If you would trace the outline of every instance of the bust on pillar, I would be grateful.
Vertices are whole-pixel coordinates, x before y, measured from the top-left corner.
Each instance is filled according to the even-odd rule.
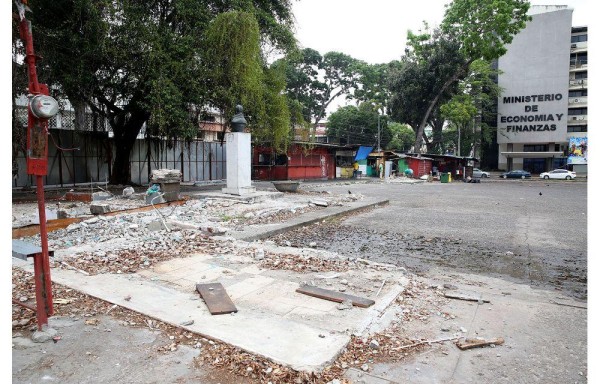
[[[247,122],[243,114],[243,108],[242,106],[238,104],[235,108],[235,114],[231,120],[230,124],[231,126],[231,131],[234,132],[244,132],[244,130],[247,124]]]
[[[243,195],[255,192],[255,188],[251,186],[251,164],[252,160],[251,149],[251,134],[244,132],[247,122],[243,114],[243,106],[237,105],[235,109],[236,113],[230,121],[231,128],[231,132],[226,134],[226,149],[227,187],[222,189],[223,193],[238,195]]]

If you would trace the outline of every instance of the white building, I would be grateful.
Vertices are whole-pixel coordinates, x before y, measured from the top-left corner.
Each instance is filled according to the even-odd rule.
[[[533,173],[539,173],[566,165],[585,174],[587,167],[587,138],[587,27],[571,27],[573,10],[565,6],[532,6],[530,12],[532,19],[507,48],[508,52],[497,61],[500,72],[498,82],[503,94],[498,98],[497,139],[499,148],[497,168],[506,170],[524,169]]]

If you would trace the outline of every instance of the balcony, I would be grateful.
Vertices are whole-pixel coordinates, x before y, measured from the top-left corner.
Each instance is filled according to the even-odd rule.
[[[588,51],[587,50],[587,41],[582,42],[572,43],[571,42],[570,49],[571,53],[582,52]]]
[[[569,115],[567,121],[567,125],[578,125],[587,124],[587,115],[581,115],[573,116]]]
[[[586,89],[587,87],[587,79],[570,79],[569,82],[569,89]]]
[[[587,59],[582,59],[584,60],[571,60],[570,63],[570,71],[576,72],[577,71],[583,70],[587,70],[588,66],[587,63]]]
[[[568,105],[571,106],[586,106],[587,104],[587,96],[583,96],[579,97],[569,97],[568,101]]]

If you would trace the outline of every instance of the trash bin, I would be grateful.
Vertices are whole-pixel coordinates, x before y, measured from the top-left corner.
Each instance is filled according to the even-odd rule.
[[[451,181],[451,174],[449,173],[441,173],[440,176],[440,182],[443,183],[447,183]]]

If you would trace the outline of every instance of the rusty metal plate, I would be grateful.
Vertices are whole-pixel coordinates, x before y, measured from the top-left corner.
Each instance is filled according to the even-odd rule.
[[[230,298],[221,283],[209,283],[205,284],[197,284],[196,289],[205,302],[209,310],[212,315],[225,314],[238,311]]]

